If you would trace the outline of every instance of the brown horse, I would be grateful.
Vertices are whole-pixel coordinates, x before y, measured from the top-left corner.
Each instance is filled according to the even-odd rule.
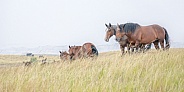
[[[60,59],[64,61],[72,59],[71,58],[71,56],[65,51],[61,51],[63,52],[59,51],[60,53]]]
[[[167,50],[170,46],[169,41],[169,36],[166,30],[160,26],[155,24],[156,25],[142,26],[138,25],[140,24],[132,23],[126,23],[125,25],[121,26],[122,25],[117,25],[116,39],[118,39],[118,40],[122,38],[122,37],[126,35],[128,38],[128,40],[130,43],[131,44],[135,43],[135,47],[138,48],[141,44],[145,45],[147,44],[154,43],[156,49],[159,49],[158,42],[159,44],[159,41],[161,46],[164,50],[164,38],[166,42],[166,47],[165,47]]]
[[[82,46],[69,46],[69,51],[68,49],[69,54],[71,57],[71,59],[75,59],[80,58],[82,57],[80,53],[78,52],[81,50]]]
[[[95,46],[94,44],[90,43],[85,43],[81,46],[69,46],[69,53],[72,57],[72,59],[82,58],[91,57],[98,56],[98,51]]]
[[[111,23],[108,24],[110,25],[105,24],[106,28],[107,27],[106,31],[105,40],[107,42],[109,42],[109,39],[114,35],[116,35],[116,31],[117,27],[116,25],[111,25]],[[125,51],[125,48],[126,46],[129,53],[130,49],[128,40],[129,39],[125,36],[120,39],[122,40],[117,42],[119,43],[122,55],[123,55]],[[125,24],[120,24],[123,25]],[[133,49],[132,48],[132,50],[133,50]]]
[[[122,36],[118,41],[116,38],[116,40],[120,45],[120,47],[122,55],[123,55],[125,51],[125,47],[127,47],[128,53],[130,53],[130,48],[132,53],[134,51],[134,47],[133,49],[129,44],[130,44],[128,40],[128,38],[125,34],[125,36]],[[110,38],[114,35],[116,36],[117,25],[111,25],[111,23],[108,24],[110,25],[105,24],[107,28],[106,31],[105,41],[108,42]],[[147,50],[151,48],[151,44],[148,44],[146,48],[145,49]],[[120,24],[120,26],[124,26],[124,24]],[[144,46],[143,46],[139,48],[144,48]]]

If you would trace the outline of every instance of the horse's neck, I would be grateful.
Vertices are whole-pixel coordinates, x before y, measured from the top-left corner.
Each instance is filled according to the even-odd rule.
[[[131,35],[129,34],[126,35],[129,39],[132,38],[132,33]]]
[[[133,33],[125,35],[128,37],[128,42],[132,43],[133,42],[134,42],[133,34],[134,35]]]
[[[79,57],[82,53],[82,47],[80,47],[76,52],[76,56]]]
[[[112,25],[112,27],[114,30],[113,31],[113,35],[116,35],[116,30],[117,26],[116,25]]]

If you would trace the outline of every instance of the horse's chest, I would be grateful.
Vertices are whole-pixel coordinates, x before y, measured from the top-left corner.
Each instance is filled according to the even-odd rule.
[[[135,43],[135,40],[133,39],[129,39],[129,43]]]

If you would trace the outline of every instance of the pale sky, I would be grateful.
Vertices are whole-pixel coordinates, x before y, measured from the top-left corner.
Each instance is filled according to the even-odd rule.
[[[172,42],[184,42],[184,0],[0,0],[0,48],[13,47],[32,47],[50,45],[54,46],[71,45],[81,45],[85,42],[91,42],[97,45],[106,44],[104,40],[106,28],[104,24],[109,22],[113,24],[121,23],[134,22],[138,23],[141,25],[159,24],[167,29],[170,36]],[[110,41],[110,43],[116,43],[113,37]]]

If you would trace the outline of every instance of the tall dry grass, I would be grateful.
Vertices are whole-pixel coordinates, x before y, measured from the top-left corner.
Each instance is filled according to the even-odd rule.
[[[126,55],[122,57],[120,56],[120,52],[114,52],[100,53],[100,56],[96,59],[83,59],[70,62],[61,62],[53,63],[42,65],[36,63],[28,67],[23,66],[17,67],[10,67],[0,68],[0,92],[69,92],[67,91],[76,92],[86,91],[93,92],[99,91],[106,92],[137,92],[160,92],[158,91],[165,92],[184,92],[184,49],[171,49],[168,51],[157,51],[153,50],[148,52],[130,55]],[[52,59],[50,56],[50,62]],[[53,59],[57,59],[55,56]]]

